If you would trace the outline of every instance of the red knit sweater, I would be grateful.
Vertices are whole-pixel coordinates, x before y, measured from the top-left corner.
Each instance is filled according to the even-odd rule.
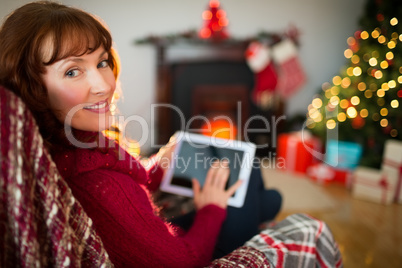
[[[198,211],[192,227],[186,234],[157,216],[157,210],[153,205],[147,187],[157,185],[160,181],[162,173],[161,169],[156,167],[152,169],[147,173],[140,163],[120,148],[120,156],[116,155],[116,150],[108,149],[105,153],[98,150],[77,148],[73,150],[69,150],[55,155],[54,160],[60,172],[71,188],[73,193],[93,221],[93,225],[101,238],[107,251],[116,267],[197,267],[205,265],[210,261],[216,240],[222,224],[226,216],[226,211],[214,205],[208,205]],[[151,183],[151,178],[156,179],[158,183]]]

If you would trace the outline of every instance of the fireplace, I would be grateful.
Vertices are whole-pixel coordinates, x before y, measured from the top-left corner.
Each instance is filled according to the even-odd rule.
[[[191,93],[192,97],[191,106],[192,104],[192,119],[189,123],[189,128],[196,130],[200,129],[202,134],[224,138],[239,139],[244,139],[243,132],[238,130],[241,125],[247,118],[249,114],[249,102],[248,98],[249,94],[249,90],[247,86],[239,84],[233,84],[221,85],[213,84],[211,85],[199,85],[194,87]]]
[[[279,100],[271,110],[261,110],[253,102],[250,97],[254,84],[254,74],[250,69],[245,61],[244,54],[249,41],[211,42],[182,42],[154,42],[157,50],[157,103],[170,105],[159,105],[156,111],[155,126],[157,144],[165,144],[177,130],[187,130],[195,132],[202,132],[202,127],[206,120],[211,120],[215,118],[224,119],[231,123],[236,131],[236,138],[253,142],[257,144],[268,144],[257,150],[257,154],[261,156],[275,150],[276,136],[282,125],[278,125],[275,119],[282,115],[284,110],[284,104]],[[266,123],[277,124],[274,128],[270,126],[267,131]],[[249,131],[244,131],[246,125]],[[248,122],[251,117],[255,118]]]

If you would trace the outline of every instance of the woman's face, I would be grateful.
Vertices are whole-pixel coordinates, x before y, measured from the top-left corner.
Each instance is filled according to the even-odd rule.
[[[63,59],[45,67],[46,71],[43,76],[43,80],[48,92],[48,95],[51,107],[60,121],[71,126],[76,129],[87,131],[101,131],[110,127],[112,120],[112,115],[110,108],[116,85],[115,77],[111,68],[108,63],[108,53],[101,47],[91,53],[82,55],[77,57],[73,56]]]

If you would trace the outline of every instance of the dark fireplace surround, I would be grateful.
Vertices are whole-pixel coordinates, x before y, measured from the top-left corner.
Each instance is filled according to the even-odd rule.
[[[156,104],[169,104],[178,108],[185,118],[185,127],[189,126],[193,129],[198,129],[204,121],[200,120],[190,120],[196,116],[204,116],[210,118],[215,116],[222,115],[232,118],[239,132],[238,138],[256,143],[261,148],[257,149],[257,155],[262,157],[276,151],[276,136],[281,130],[284,121],[275,122],[284,112],[284,104],[279,97],[270,109],[259,109],[251,99],[255,75],[250,69],[245,60],[245,52],[248,46],[248,41],[223,42],[187,42],[155,43],[157,54],[157,81]],[[171,136],[178,130],[184,130],[177,110],[161,105],[156,110],[155,126],[156,140],[157,144],[166,144]],[[246,122],[248,131],[243,131]],[[266,126],[267,120],[270,125],[268,130]]]

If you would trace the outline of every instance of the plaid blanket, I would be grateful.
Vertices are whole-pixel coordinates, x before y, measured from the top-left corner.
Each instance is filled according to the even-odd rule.
[[[273,267],[278,268],[309,268],[318,267],[327,268],[343,267],[342,259],[337,245],[327,225],[323,222],[305,214],[293,214],[285,219],[267,228],[246,242],[244,246],[221,258],[213,261],[207,268],[229,268],[233,267],[254,268],[269,268]]]
[[[92,227],[92,222],[72,195],[71,191],[59,174],[44,146],[36,124],[31,114],[19,98],[6,89],[0,87],[0,138],[1,142],[0,153],[0,267],[113,267],[104,248],[100,239]]]
[[[210,265],[204,268],[229,268],[233,267],[240,268],[268,268],[272,267],[263,253],[256,249],[252,247],[242,246],[235,250],[229,254],[221,258],[214,260]]]
[[[251,247],[256,249],[263,253],[267,258],[272,266],[277,268],[284,267],[294,268],[303,267],[303,268],[316,267],[330,268],[335,267],[343,267],[341,255],[337,244],[328,226],[323,222],[305,214],[294,214],[279,222],[273,226],[264,230],[259,234],[253,237],[250,241],[246,242],[245,246]]]

